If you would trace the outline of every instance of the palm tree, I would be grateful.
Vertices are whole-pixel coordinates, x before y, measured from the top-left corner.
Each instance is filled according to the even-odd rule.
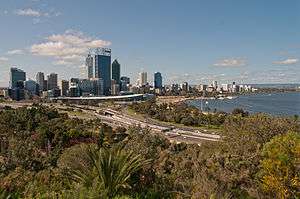
[[[72,173],[73,180],[84,186],[88,188],[97,189],[98,193],[101,194],[101,197],[112,198],[118,194],[125,189],[130,189],[131,187],[128,182],[130,177],[139,170],[150,161],[145,161],[139,156],[134,156],[132,152],[128,152],[124,151],[121,147],[116,147],[114,148],[100,148],[99,150],[91,148],[88,148],[87,152],[91,162],[92,168],[87,168],[83,170],[74,170]]]

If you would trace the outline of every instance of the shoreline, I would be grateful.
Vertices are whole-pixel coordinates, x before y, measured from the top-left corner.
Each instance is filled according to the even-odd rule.
[[[265,92],[261,92],[245,93],[241,93],[230,95],[224,95],[220,94],[218,95],[222,97],[209,97],[195,96],[191,97],[181,96],[159,96],[157,97],[158,103],[183,103],[187,101],[196,100],[230,100],[235,99],[241,96],[243,96],[250,95],[248,96],[255,95],[269,94],[286,93],[300,93],[300,91],[298,90],[296,91],[283,91]]]

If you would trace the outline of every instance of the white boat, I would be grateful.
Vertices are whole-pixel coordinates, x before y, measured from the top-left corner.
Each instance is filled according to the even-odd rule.
[[[237,98],[237,96],[227,96],[227,99],[233,99]]]

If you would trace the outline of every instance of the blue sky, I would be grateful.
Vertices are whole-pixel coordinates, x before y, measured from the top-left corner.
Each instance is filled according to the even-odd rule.
[[[253,0],[249,1],[233,0],[147,0],[89,0],[85,1],[79,0],[1,0],[0,7],[0,86],[8,86],[8,71],[11,66],[16,66],[25,70],[29,78],[33,78],[38,71],[58,73],[60,78],[81,77],[86,77],[86,70],[84,66],[84,56],[89,48],[99,46],[112,48],[112,57],[117,58],[121,65],[122,75],[130,76],[134,82],[138,73],[143,70],[148,72],[149,81],[153,80],[151,75],[156,71],[162,72],[165,82],[169,83],[187,81],[192,84],[208,83],[215,79],[223,83],[230,82],[234,80],[240,83],[300,83],[300,0],[276,0]]]

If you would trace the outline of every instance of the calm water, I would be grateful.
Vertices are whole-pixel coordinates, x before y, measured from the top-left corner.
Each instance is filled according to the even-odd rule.
[[[283,115],[287,116],[292,115],[300,115],[300,92],[288,92],[284,93],[260,94],[247,95],[243,95],[238,97],[234,99],[214,100],[216,99],[210,100],[203,100],[203,108],[210,109],[212,112],[215,108],[219,111],[231,112],[235,108],[241,108],[251,113],[263,112],[274,115]],[[194,100],[186,102],[190,105],[197,106],[200,110],[201,106],[201,100]]]

